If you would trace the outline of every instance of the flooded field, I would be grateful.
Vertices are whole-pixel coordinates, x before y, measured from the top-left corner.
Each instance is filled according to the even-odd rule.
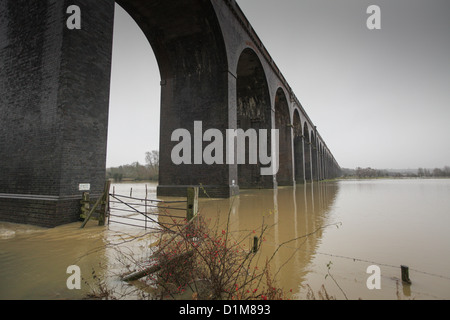
[[[307,299],[308,286],[316,294],[324,286],[328,294],[338,299],[450,299],[450,197],[450,180],[415,179],[381,180],[348,180],[301,185],[294,187],[281,187],[276,190],[243,190],[239,196],[231,199],[201,199],[199,204],[200,214],[222,225],[230,218],[230,231],[249,240],[242,243],[250,247],[254,233],[258,234],[263,226],[268,227],[264,234],[260,259],[271,256],[277,250],[271,269],[276,276],[277,283],[287,291],[292,289],[293,299]],[[108,283],[122,298],[137,299],[134,287],[123,283],[119,277],[132,263],[145,260],[150,254],[149,246],[157,238],[151,234],[152,221],[147,222],[148,229],[119,223],[125,221],[115,216],[106,227],[98,227],[95,221],[90,221],[84,229],[80,229],[81,222],[49,229],[0,222],[0,299],[78,299],[84,297],[97,284],[96,280],[106,278]],[[146,184],[114,184],[114,193],[141,198],[146,196]],[[81,290],[68,290],[66,283],[68,277],[67,268],[72,265],[80,266],[82,277]],[[371,274],[367,273],[367,268],[374,265],[380,268],[380,289],[369,290],[366,283]],[[402,284],[400,265],[408,266],[411,285]],[[156,199],[156,184],[147,184],[147,198]],[[132,217],[137,216],[132,211],[122,214]]]

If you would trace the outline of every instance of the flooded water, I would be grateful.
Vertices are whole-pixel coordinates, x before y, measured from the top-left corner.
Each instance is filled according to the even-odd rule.
[[[279,285],[287,291],[292,290],[294,299],[305,299],[308,285],[318,299],[318,292],[323,284],[327,293],[339,299],[450,299],[450,293],[450,184],[450,180],[399,179],[395,180],[347,180],[300,185],[295,187],[281,187],[276,190],[243,190],[239,196],[231,199],[201,199],[199,204],[200,214],[223,225],[229,214],[230,230],[249,240],[242,242],[250,247],[255,234],[260,235],[262,226],[268,227],[263,235],[262,250],[258,252],[262,262],[276,250],[271,269]],[[148,230],[127,224],[123,218],[112,217],[110,225],[98,227],[95,221],[90,221],[84,229],[80,229],[81,222],[49,229],[0,222],[0,299],[79,299],[87,294],[98,278],[102,279],[107,274],[108,284],[129,299],[138,299],[134,287],[123,283],[118,276],[132,263],[143,260],[150,255],[148,246],[157,239],[151,233],[152,221],[133,220],[135,225],[147,224]],[[114,184],[115,193],[144,199],[146,184]],[[83,279],[80,290],[69,290],[66,284],[68,277],[67,268],[72,265],[79,265]],[[379,266],[381,288],[369,290],[366,283],[371,274],[367,273],[367,268],[373,265]],[[400,265],[408,266],[411,285],[402,283]],[[156,199],[156,185],[147,184],[147,196]],[[131,210],[122,214],[132,217],[137,217]]]

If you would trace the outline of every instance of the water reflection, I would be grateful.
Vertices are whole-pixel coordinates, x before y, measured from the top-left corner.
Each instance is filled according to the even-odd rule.
[[[324,228],[332,222],[328,214],[337,196],[339,184],[321,182],[290,187],[283,187],[273,190],[243,190],[240,195],[228,200],[203,200],[200,204],[200,208],[205,216],[215,219],[219,218],[221,227],[226,226],[226,213],[230,211],[230,231],[238,237],[245,237],[249,239],[243,243],[250,246],[255,235],[260,236],[263,226],[268,227],[262,237],[263,244],[259,259],[264,264],[265,259],[270,259],[274,253],[271,266],[271,270],[279,285],[285,288],[297,290],[297,284],[301,283],[308,272],[307,268],[321,239]]]

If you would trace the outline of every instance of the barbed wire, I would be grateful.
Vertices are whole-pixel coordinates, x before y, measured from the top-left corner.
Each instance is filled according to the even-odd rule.
[[[329,256],[356,261],[369,263],[380,266],[396,268],[399,268],[400,266],[393,265],[369,260],[352,257],[345,256],[327,253],[320,252],[316,252],[316,254],[324,255]],[[431,276],[442,278],[450,281],[450,277],[445,276],[437,274],[419,270],[411,268],[408,269],[411,271],[424,274]]]
[[[332,257],[339,258],[356,261],[360,262],[364,262],[379,266],[381,266],[393,268],[400,268],[400,265],[396,265],[384,263],[382,263],[370,260],[353,257],[340,255],[336,254],[320,252],[316,251],[315,253],[321,255],[331,256]],[[420,270],[413,268],[409,268],[409,270],[418,273],[424,274],[429,276],[438,277],[443,279],[450,280],[450,276],[446,276],[438,274]],[[271,241],[265,240],[266,242],[276,246],[277,244]],[[285,246],[285,248],[296,249],[298,249],[292,246]]]

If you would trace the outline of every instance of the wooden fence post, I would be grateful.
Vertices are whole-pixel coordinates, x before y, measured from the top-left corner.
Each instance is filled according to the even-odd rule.
[[[253,247],[253,253],[257,253],[258,249],[258,244],[259,240],[257,236],[254,236]]]
[[[148,192],[147,184],[145,184],[145,230],[147,230],[147,214],[148,214],[147,210],[147,206]]]
[[[187,190],[187,220],[188,222],[192,220],[196,215],[198,212],[198,202],[199,188],[197,187],[189,187]]]
[[[409,277],[409,267],[407,266],[401,265],[401,273],[402,281],[408,284],[411,284],[411,281]]]
[[[89,212],[86,216],[80,228],[84,228],[94,212],[98,212],[99,214],[99,219],[98,217],[99,222],[98,224],[99,226],[103,226],[105,222],[105,217],[108,210],[108,203],[109,193],[111,182],[110,180],[106,181],[103,193],[97,200],[93,207],[91,208]],[[96,209],[99,207],[100,205],[100,209]]]
[[[82,196],[82,200],[80,201],[81,205],[81,211],[80,218],[85,219],[90,210],[90,197],[89,192],[83,192]]]
[[[102,196],[101,207],[101,208],[99,212],[99,220],[98,225],[100,226],[104,226],[109,204],[109,196],[111,181],[109,180],[107,180],[104,187],[104,191]]]
[[[101,203],[102,197],[99,197],[98,199],[87,215],[82,224],[80,228],[84,228],[87,223],[91,217],[91,216],[100,203]]]

